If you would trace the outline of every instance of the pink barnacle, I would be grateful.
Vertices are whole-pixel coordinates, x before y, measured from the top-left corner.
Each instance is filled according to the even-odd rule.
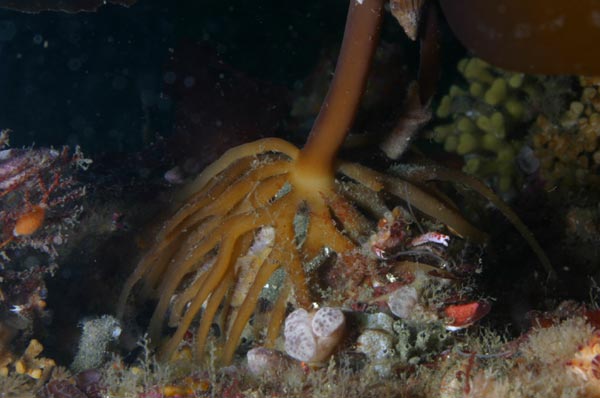
[[[444,315],[448,318],[450,323],[446,325],[446,330],[454,331],[465,328],[471,325],[482,318],[489,313],[491,306],[487,301],[477,301],[463,304],[450,305],[444,309]]]

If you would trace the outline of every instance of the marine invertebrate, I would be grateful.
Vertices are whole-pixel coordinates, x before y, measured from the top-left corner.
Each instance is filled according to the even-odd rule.
[[[4,270],[1,274],[2,280],[0,284],[0,290],[3,299],[2,310],[7,310],[17,315],[23,320],[27,320],[26,324],[31,323],[35,317],[43,313],[46,307],[47,289],[44,279],[52,270],[52,266],[39,266],[17,271],[11,270]]]
[[[263,347],[257,347],[248,351],[247,356],[247,364],[249,372],[256,377],[263,377],[268,380],[271,377],[276,376],[287,370],[299,367],[292,359],[281,352]],[[277,380],[274,377],[273,380]]]
[[[517,178],[516,157],[524,143],[523,138],[513,134],[534,118],[531,102],[541,93],[541,87],[536,77],[506,71],[496,68],[477,58],[465,58],[458,63],[458,70],[467,82],[468,87],[464,88],[457,85],[451,86],[449,93],[442,98],[435,114],[441,121],[451,117],[451,122],[436,126],[432,136],[435,141],[443,144],[445,151],[457,153],[465,159],[464,171],[484,179],[488,179],[503,193],[515,187]]]
[[[38,379],[47,380],[55,364],[54,360],[42,357],[39,356],[43,350],[43,346],[39,341],[32,339],[27,347],[21,357],[14,362],[14,368],[17,374],[26,374],[34,379]]]
[[[395,338],[395,354],[401,363],[406,364],[415,364],[430,361],[437,355],[450,345],[453,340],[452,334],[446,330],[442,322],[436,321],[413,322],[400,319],[393,322],[393,330]]]
[[[367,329],[359,336],[356,343],[357,351],[365,354],[370,361],[371,365],[376,372],[383,376],[389,376],[391,373],[391,369],[392,359],[395,353],[394,344],[394,337],[389,333],[383,330],[377,329]]]
[[[594,373],[597,366],[597,356],[600,351],[598,332],[578,310],[569,314],[569,318],[541,327],[535,327],[517,340],[504,345],[500,350],[492,353],[468,352],[459,351],[460,360],[454,365],[463,368],[456,373],[456,367],[449,372],[445,387],[449,394],[453,388],[455,393],[462,389],[467,397],[484,396],[499,397],[508,395],[518,397],[547,396],[600,397],[599,378]]]
[[[74,223],[81,209],[72,204],[78,199],[85,195],[85,187],[78,183],[73,176],[74,169],[87,167],[92,161],[85,158],[78,147],[72,155],[66,146],[59,150],[45,148],[3,149],[0,153],[0,219],[2,236],[0,240],[0,249],[7,249],[13,244],[38,248],[53,256],[57,255],[54,246],[63,243],[66,237],[61,231],[63,224]],[[8,144],[8,130],[3,130],[0,134],[0,148]],[[45,223],[50,212],[62,215],[56,218],[61,222]],[[44,233],[39,233],[44,227],[48,227]]]
[[[554,121],[546,115],[540,115],[532,127],[532,145],[535,156],[539,159],[540,176],[548,189],[557,186],[562,188],[575,186],[595,189],[600,186],[600,139],[597,132],[600,127],[600,80],[592,78],[579,77],[580,98],[570,103],[568,109],[562,113],[559,121]]]
[[[107,353],[108,346],[111,341],[118,338],[121,333],[121,328],[118,320],[113,317],[107,315],[82,322],[82,334],[80,339],[77,353],[70,368],[78,372],[88,369],[98,368],[102,363]]]
[[[597,330],[586,343],[578,347],[578,351],[575,353],[574,357],[567,362],[567,367],[585,382],[590,394],[593,390],[593,396],[600,395],[600,335]]]
[[[345,317],[343,313],[340,309],[328,307],[323,307],[314,313],[310,313],[304,309],[300,308],[291,313],[286,319],[284,332],[285,336],[285,345],[286,351],[291,357],[304,362],[320,362],[326,360],[340,343],[341,339],[345,332]]]
[[[450,305],[444,309],[444,313],[450,321],[446,328],[452,331],[461,329],[469,326],[482,318],[490,312],[490,304],[485,301],[479,301],[477,302],[473,302],[461,304]]]
[[[263,291],[269,293],[268,320],[263,336],[266,348],[272,346],[285,317],[288,300],[297,307],[308,308],[316,294],[310,288],[311,269],[303,265],[325,251],[348,253],[368,238],[373,223],[365,214],[381,218],[388,209],[383,196],[392,196],[394,201],[404,200],[417,209],[444,224],[458,236],[481,242],[482,234],[459,214],[453,206],[407,179],[380,173],[359,164],[337,161],[336,156],[352,122],[364,87],[370,60],[376,45],[383,0],[352,0],[339,59],[329,92],[305,146],[300,150],[284,140],[267,138],[233,148],[204,170],[186,190],[184,204],[166,223],[156,237],[156,241],[126,282],[118,304],[118,317],[123,316],[128,298],[136,285],[141,282],[142,296],[158,300],[149,325],[150,341],[159,342],[165,320],[176,329],[159,350],[163,359],[170,358],[194,322],[199,317],[195,338],[197,355],[202,355],[213,324],[217,324],[225,339],[221,354],[224,363],[232,360],[244,329],[253,315]],[[251,264],[239,262],[260,236],[259,231],[274,231],[273,240],[254,253]],[[241,303],[233,305],[233,294],[241,286],[247,286]],[[439,169],[431,171],[420,181],[437,179]]]
[[[392,313],[399,318],[408,318],[410,314],[414,311],[414,307],[418,305],[418,293],[416,289],[410,285],[406,285],[397,289],[392,293],[390,295],[388,299],[388,305]]]

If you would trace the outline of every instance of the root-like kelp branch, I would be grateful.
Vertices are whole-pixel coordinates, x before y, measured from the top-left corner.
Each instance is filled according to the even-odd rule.
[[[463,217],[459,213],[454,207],[450,206],[444,201],[422,189],[417,185],[403,179],[388,175],[382,174],[355,163],[345,163],[340,166],[341,173],[355,180],[371,190],[375,192],[382,192],[387,191],[396,196],[420,211],[445,224],[461,237],[468,238],[476,242],[481,243],[485,242],[485,234],[478,230],[473,226]]]
[[[398,168],[395,173],[409,180],[429,181],[433,180],[440,181],[446,181],[457,184],[463,185],[475,191],[488,200],[495,206],[520,233],[536,255],[547,273],[549,279],[554,279],[556,274],[547,255],[537,241],[533,234],[508,204],[507,204],[486,185],[476,178],[464,173],[445,168],[441,166],[425,165]]]
[[[453,204],[441,194],[424,188],[421,183],[438,176],[422,175],[413,182],[401,176],[380,173],[355,163],[336,162],[336,155],[353,121],[366,81],[370,62],[376,47],[384,0],[351,0],[342,48],[330,89],[305,146],[302,150],[281,139],[267,138],[230,149],[196,178],[178,200],[181,206],[159,232],[153,245],[126,282],[119,301],[118,314],[123,317],[129,297],[138,285],[142,299],[158,301],[148,327],[151,342],[160,343],[167,325],[175,330],[160,347],[162,359],[171,358],[189,330],[195,330],[196,355],[202,356],[209,339],[220,346],[217,356],[226,364],[231,362],[244,332],[251,328],[255,340],[268,346],[274,345],[289,306],[294,307],[308,319],[314,315],[306,311],[313,302],[331,305],[375,305],[391,291],[374,293],[383,285],[380,273],[393,268],[392,264],[379,264],[406,250],[437,250],[448,245],[449,233],[476,242],[485,241],[485,235],[467,221]],[[421,221],[397,206],[403,202],[426,215],[430,230],[415,237],[408,224]],[[335,337],[326,351],[307,355],[308,360],[320,360],[328,356],[343,333],[330,331]],[[415,261],[418,272],[399,270],[408,280],[418,273],[443,274]],[[329,313],[339,320],[344,317],[340,309],[329,308]],[[359,297],[354,287],[366,284],[365,297]]]
[[[248,155],[247,149],[234,151],[245,157],[239,159],[226,154],[229,166],[220,158],[221,170],[213,179],[228,182],[227,187],[207,181],[210,187],[198,186],[199,191],[190,195],[191,199],[167,223],[149,254],[143,258],[127,283],[120,300],[120,315],[132,289],[139,281],[143,282],[143,293],[158,300],[149,328],[150,338],[159,342],[166,318],[177,329],[160,351],[164,358],[171,356],[189,328],[199,319],[196,341],[197,349],[201,355],[211,327],[218,313],[225,323],[219,326],[226,332],[222,358],[226,362],[231,361],[243,331],[254,312],[263,289],[278,269],[284,270],[285,279],[282,285],[289,285],[290,289],[279,288],[270,323],[266,327],[267,338],[272,342],[280,327],[287,302],[306,308],[314,298],[306,280],[310,278],[302,263],[314,259],[324,248],[340,254],[350,252],[366,239],[376,220],[370,219],[360,211],[361,206],[343,196],[350,191],[370,191],[369,197],[375,198],[385,192],[412,203],[414,207],[445,223],[461,235],[476,239],[479,232],[451,208],[411,183],[381,174],[358,165],[342,164],[338,170],[343,177],[328,189],[317,192],[309,191],[293,172],[295,164],[293,158],[274,150],[275,146],[264,140],[254,149],[267,151]],[[272,239],[260,242],[260,230],[273,229]],[[233,305],[232,295],[244,293],[243,302]],[[251,167],[241,174],[237,169],[240,163]],[[241,260],[248,256],[252,257],[248,263]],[[262,245],[262,249],[250,249],[256,245]],[[297,230],[304,235],[300,241]]]

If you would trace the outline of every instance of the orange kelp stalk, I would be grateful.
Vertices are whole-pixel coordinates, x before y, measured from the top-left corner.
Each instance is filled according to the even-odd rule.
[[[492,0],[439,0],[449,25],[459,40],[476,55],[497,66],[505,69],[540,74],[565,74],[596,75],[600,74],[600,52],[598,48],[600,41],[600,0]]]

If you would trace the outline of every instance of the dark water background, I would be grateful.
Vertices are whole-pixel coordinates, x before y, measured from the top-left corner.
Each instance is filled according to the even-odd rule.
[[[252,1],[175,1],[141,0],[131,8],[108,5],[93,13],[68,14],[59,12],[45,12],[35,15],[0,9],[0,127],[13,129],[12,146],[35,145],[39,146],[80,145],[89,153],[138,150],[148,143],[143,130],[150,128],[154,133],[166,136],[172,133],[174,104],[168,86],[191,76],[182,76],[168,64],[173,56],[187,42],[200,43],[229,65],[253,78],[264,80],[290,88],[308,73],[317,61],[321,48],[341,38],[346,5],[343,1],[310,2]]]

